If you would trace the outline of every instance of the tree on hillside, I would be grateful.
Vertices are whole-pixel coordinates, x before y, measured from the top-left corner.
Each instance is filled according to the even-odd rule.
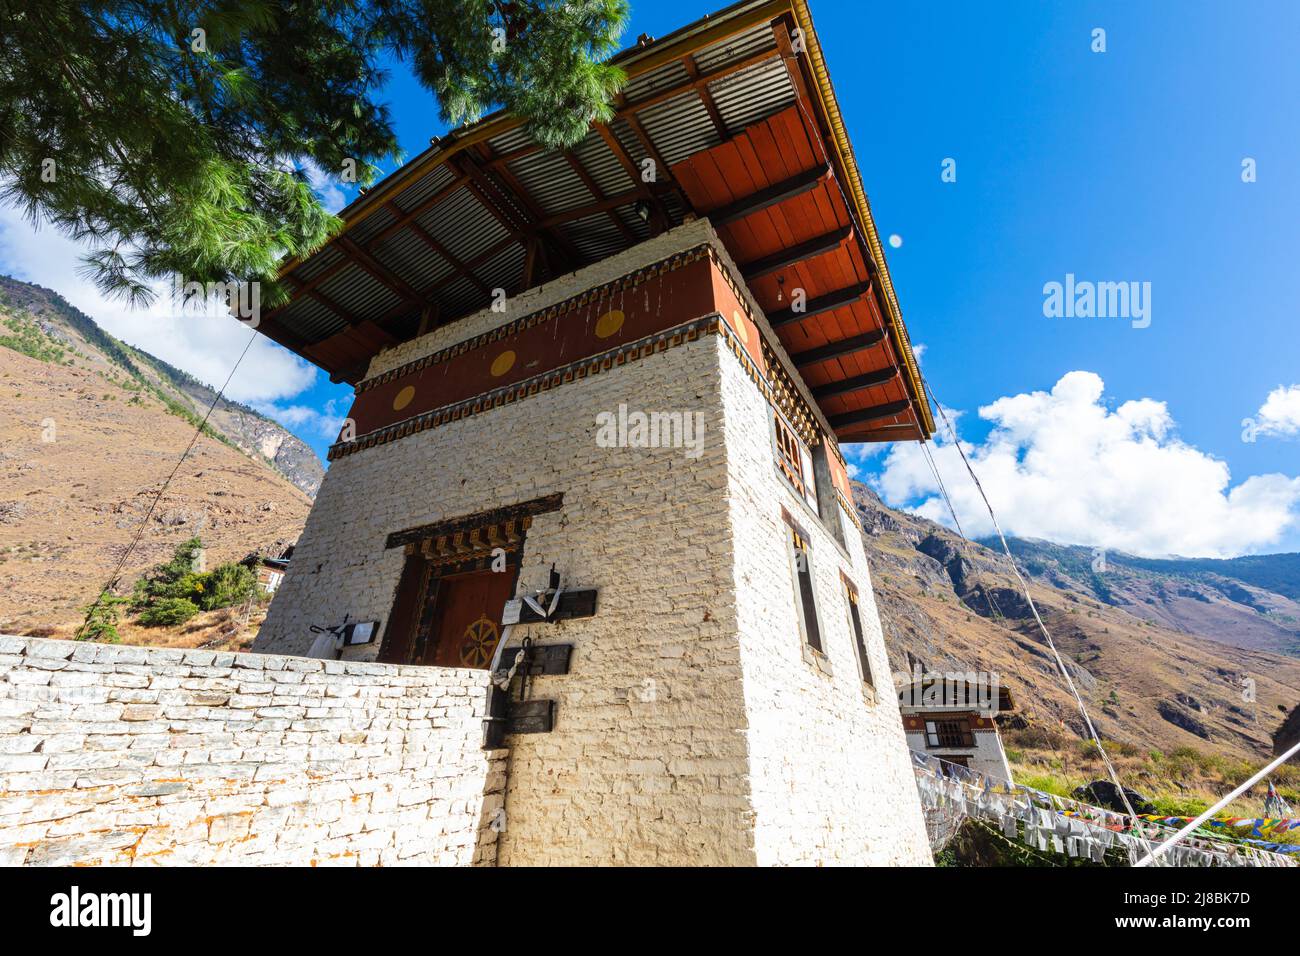
[[[457,126],[500,104],[523,118],[538,141],[568,145],[584,135],[592,119],[606,119],[623,74],[602,59],[613,50],[627,13],[626,0],[287,0],[43,0],[39,3],[0,1],[0,196],[92,247],[85,270],[104,292],[147,303],[152,296],[148,283],[178,275],[186,282],[262,281],[262,302],[274,305],[285,297],[272,280],[279,257],[307,253],[326,240],[340,222],[321,207],[310,189],[308,169],[363,186],[375,180],[379,160],[400,155],[389,111],[376,99],[385,77],[379,65],[387,55],[406,62],[438,99],[444,121]]]

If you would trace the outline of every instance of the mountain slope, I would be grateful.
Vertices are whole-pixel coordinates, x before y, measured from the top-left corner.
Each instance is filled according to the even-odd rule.
[[[1300,659],[1256,646],[1242,646],[1237,634],[1252,615],[1262,620],[1260,635],[1275,625],[1269,614],[1222,596],[1230,580],[1182,585],[1218,595],[1226,608],[1223,616],[1203,615],[1195,621],[1203,632],[1193,634],[1137,613],[1154,606],[1133,597],[1172,586],[1156,573],[1109,562],[1099,584],[1082,574],[1078,561],[1091,572],[1091,551],[1018,541],[1022,566],[1032,572],[1029,589],[1102,735],[1113,741],[1170,752],[1182,746],[1253,761],[1268,754],[1283,717],[1300,699]],[[907,672],[915,663],[929,670],[986,670],[998,672],[1019,703],[1020,715],[1013,723],[1083,738],[1081,718],[1004,557],[932,522],[887,508],[871,490],[855,482],[855,497],[894,670]],[[1287,597],[1239,582],[1261,607],[1286,607]],[[1253,679],[1256,699],[1250,702],[1244,678]],[[1099,598],[1097,587],[1107,588],[1114,604]],[[1181,600],[1202,601],[1170,595],[1172,608]]]
[[[1289,554],[1258,556],[1228,561],[1184,559],[1149,560],[1117,552],[1096,553],[1091,549],[1026,539],[1009,539],[1009,545],[1024,569],[1041,582],[1089,596],[1137,617],[1171,629],[1205,636],[1241,647],[1300,656],[1300,602],[1289,595],[1300,582],[1300,555]],[[1256,582],[1269,582],[1272,590]]]
[[[111,378],[119,378],[146,389],[178,415],[202,418],[216,397],[215,391],[173,365],[121,342],[102,330],[91,318],[48,289],[0,275],[0,343],[7,335],[11,349],[26,336],[37,350],[45,339],[45,348],[62,349],[62,361],[71,358],[79,365],[94,368]],[[325,473],[322,463],[308,446],[277,423],[246,406],[223,398],[213,410],[208,423],[216,437],[267,463],[310,496],[314,496]]]
[[[79,609],[94,599],[142,522],[156,493],[192,438],[198,416],[147,356],[108,337],[93,325],[75,324],[52,310],[67,303],[33,302],[28,286],[19,305],[11,279],[0,292],[0,426],[0,632],[65,625],[80,618]],[[211,428],[198,441],[150,518],[145,533],[121,576],[125,587],[144,569],[167,558],[177,543],[196,535],[203,537],[212,563],[241,558],[253,550],[270,551],[296,540],[311,504],[310,498],[261,457],[245,454],[233,439]]]

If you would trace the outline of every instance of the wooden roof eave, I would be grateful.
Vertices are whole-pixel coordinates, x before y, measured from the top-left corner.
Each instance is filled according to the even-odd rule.
[[[822,106],[832,134],[832,142],[839,156],[841,166],[847,174],[847,184],[866,234],[866,238],[884,295],[891,335],[898,353],[904,363],[909,387],[920,415],[923,437],[927,438],[935,432],[935,424],[928,405],[921,376],[902,317],[884,254],[844,122],[829,78],[829,74],[806,0],[785,0],[787,5],[805,36],[809,61]]]
[[[900,312],[879,239],[805,0],[770,0],[764,3],[739,4],[664,37],[616,55],[612,60],[624,67],[630,80],[675,61],[684,63],[689,79],[631,103],[618,98],[618,113],[638,135],[637,111],[694,89],[709,108],[708,83],[720,76],[773,57],[785,57],[797,98],[807,102],[817,118],[813,123],[823,147],[833,151],[831,176],[843,184],[856,246],[861,246],[871,266],[871,279],[862,293],[878,300],[886,320],[887,346],[902,369],[905,390],[911,396],[920,437],[928,437],[934,430],[922,382]],[[520,150],[497,156],[488,151],[487,141],[523,124],[519,119],[500,112],[471,126],[447,135],[343,210],[344,229],[331,241],[349,261],[374,275],[374,265],[364,253],[380,236],[362,246],[347,239],[346,232],[373,213],[389,207],[408,185],[441,164],[457,174],[454,183],[439,190],[439,199],[463,183],[482,188],[484,174],[498,180],[490,185],[504,193],[505,206],[512,206],[522,188],[510,180],[509,160]],[[653,228],[664,215],[660,192],[632,176],[636,192],[599,198],[595,203],[558,216],[542,217],[538,208],[518,208],[528,223],[503,223],[526,248],[527,261],[535,264],[541,235],[565,245],[566,237],[552,227],[578,216],[606,213],[617,222],[612,209],[638,198],[650,202]],[[701,71],[691,58],[694,52],[765,23],[772,23],[778,44],[713,70]],[[392,313],[409,310],[415,298],[407,284],[387,275],[376,277],[402,300]],[[626,171],[630,158],[608,126],[595,127]],[[806,56],[790,57],[787,23],[797,25],[804,32]],[[382,230],[384,236],[411,224],[418,212],[413,210]],[[500,218],[502,204],[478,196],[491,214]],[[281,265],[281,275],[287,275],[304,260],[295,258]],[[453,277],[467,274],[466,263],[455,263]],[[321,276],[305,283],[310,289],[321,283]],[[793,190],[810,184],[789,183]],[[801,374],[794,379],[807,390]],[[708,110],[716,127],[720,119]],[[881,422],[882,428],[903,428]]]

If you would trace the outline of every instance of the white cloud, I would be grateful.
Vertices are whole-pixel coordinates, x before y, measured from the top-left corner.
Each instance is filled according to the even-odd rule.
[[[312,161],[305,161],[301,167],[306,175],[310,186],[316,194],[322,205],[328,212],[337,214],[347,203],[347,197],[335,178],[327,173],[322,168]]]
[[[103,297],[94,284],[77,275],[85,249],[48,225],[37,230],[12,207],[0,206],[0,271],[54,290],[115,336],[178,367],[211,386],[220,387],[248,341],[251,330],[230,316],[201,311],[181,310],[173,304],[169,287],[158,286],[156,300],[147,308],[132,309],[128,304]],[[249,403],[277,401],[293,397],[313,385],[316,368],[259,334],[226,392],[229,398]]]
[[[1258,434],[1286,437],[1300,436],[1300,384],[1289,386],[1279,386],[1269,393],[1264,404],[1257,413]]]
[[[983,444],[962,443],[1006,533],[1147,555],[1228,556],[1267,550],[1300,524],[1300,478],[1276,474],[1252,476],[1232,487],[1227,464],[1179,440],[1166,403],[1147,398],[1125,402],[1111,412],[1102,402],[1104,383],[1094,372],[1076,371],[1064,375],[1050,391],[1007,396],[979,409],[979,416],[994,425]],[[884,501],[895,507],[906,507],[932,520],[952,524],[923,454],[916,443],[891,445],[876,483]],[[931,450],[965,532],[974,537],[993,533],[992,523],[955,448],[940,440]]]
[[[301,405],[278,406],[270,403],[258,403],[254,406],[259,412],[272,418],[299,435],[312,435],[331,440],[336,438],[343,426],[344,416],[337,408],[338,402],[333,398],[326,402],[323,410]]]

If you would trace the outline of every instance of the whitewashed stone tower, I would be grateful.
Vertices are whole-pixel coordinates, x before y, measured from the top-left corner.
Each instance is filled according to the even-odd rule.
[[[376,621],[375,640],[342,648],[349,660],[477,669],[485,685],[494,658],[506,669],[526,641],[531,648],[486,739],[510,751],[497,855],[499,864],[928,864],[929,850],[839,441],[926,436],[929,425],[877,239],[824,94],[809,93],[816,73],[789,41],[804,6],[773,16],[773,4],[751,4],[689,29],[643,62],[645,43],[626,58],[630,81],[619,125],[597,130],[570,158],[587,191],[572,209],[529,164],[551,161],[511,133],[438,145],[432,174],[415,168],[384,197],[365,196],[342,241],[285,272],[299,294],[263,328],[358,388],[356,401],[255,651],[304,655],[318,640],[313,627]],[[517,293],[449,322],[436,271],[396,242],[414,228],[413,246],[437,251],[485,288],[513,238],[525,259]],[[685,57],[697,68],[682,90],[711,102],[721,128],[695,147],[654,137],[670,99],[636,81]],[[474,225],[480,250],[447,248],[470,234],[455,198],[490,209],[504,183],[516,198]],[[610,216],[629,239],[598,248],[578,226]],[[637,182],[638,154],[619,138],[640,127],[657,180]],[[772,84],[762,117],[733,88],[742,77]],[[729,167],[767,144],[774,154],[742,175]],[[590,263],[565,273],[553,264],[570,244]],[[418,328],[396,335],[393,318],[411,311]],[[539,608],[506,609],[507,599],[538,595]],[[350,317],[346,327],[321,325],[331,306]],[[620,161],[604,166],[587,146],[606,148]],[[553,571],[565,593],[549,612]],[[514,216],[539,206],[531,228]],[[367,299],[384,276],[388,298]]]

